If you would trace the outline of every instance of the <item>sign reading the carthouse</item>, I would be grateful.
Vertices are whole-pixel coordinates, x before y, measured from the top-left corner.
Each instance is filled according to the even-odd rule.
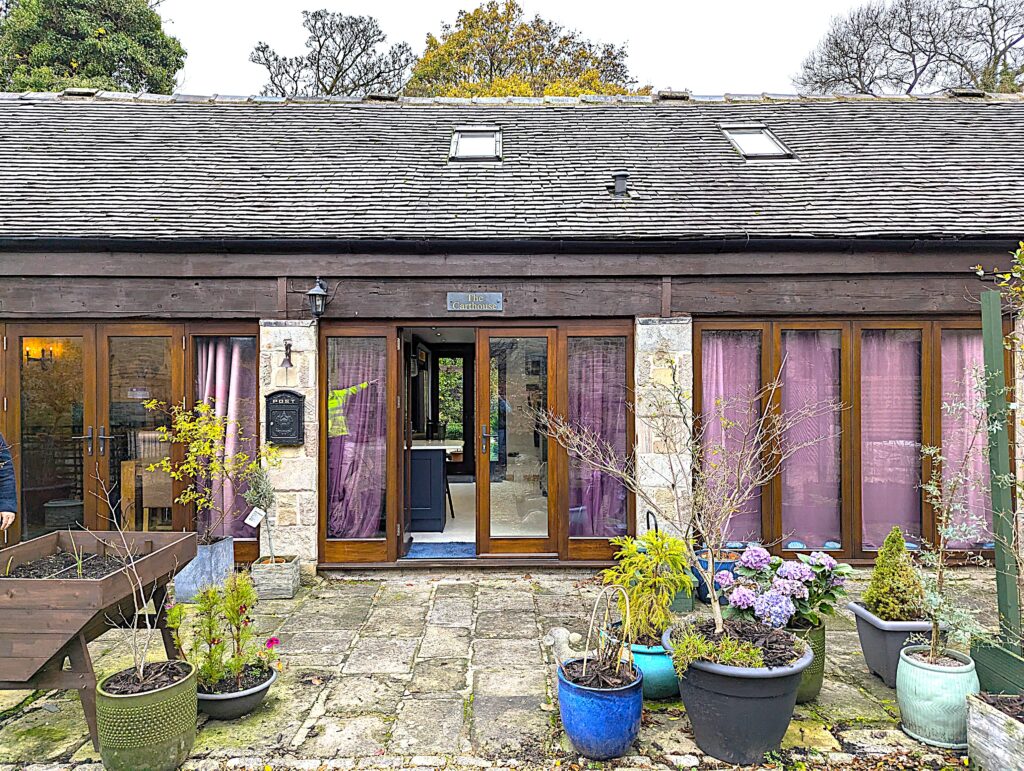
[[[503,293],[499,292],[447,292],[447,311],[452,312],[503,312]]]

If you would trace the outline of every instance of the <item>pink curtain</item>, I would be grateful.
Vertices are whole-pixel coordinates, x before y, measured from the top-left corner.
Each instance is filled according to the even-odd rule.
[[[804,420],[790,430],[785,439],[792,444],[816,442],[798,450],[786,460],[781,476],[783,546],[794,549],[841,549],[841,411],[835,410]],[[784,363],[780,374],[782,411],[796,411],[810,404],[841,400],[841,333],[837,330],[785,330],[780,334]]]
[[[990,495],[987,433],[973,438],[977,422],[975,415],[982,398],[978,391],[979,386],[984,388],[984,362],[981,330],[971,329],[947,329],[942,332],[941,348],[942,380],[942,402],[965,405],[965,409],[949,414],[944,410],[941,415],[943,453],[947,460],[946,471],[960,467],[969,452],[964,475],[971,483],[962,488],[961,510],[953,524],[974,524],[979,530],[977,540],[951,542],[952,548],[994,548],[992,532],[992,515]]]
[[[714,455],[716,447],[726,452],[740,444],[752,426],[752,418],[756,415],[746,407],[761,389],[761,332],[754,330],[709,330],[702,333],[702,401],[701,410],[704,422],[705,460]],[[729,538],[739,541],[761,540],[761,496],[759,492],[748,500],[732,518],[729,529]],[[724,468],[716,476],[724,486],[728,484],[729,470]]]
[[[216,416],[228,418],[224,452],[226,458],[241,452],[253,455],[258,439],[257,365],[256,341],[254,337],[218,337],[196,337],[196,401],[211,404]],[[257,530],[246,525],[243,520],[248,508],[243,496],[245,488],[236,489],[230,480],[221,480],[213,483],[213,496],[216,513],[206,512],[200,516],[199,528],[217,535],[229,535],[238,538],[257,538]],[[220,512],[228,512],[221,522]]]
[[[383,537],[386,531],[387,417],[386,400],[386,338],[330,338],[328,346],[327,534],[329,538],[366,538]]]
[[[860,383],[862,536],[864,549],[878,549],[891,528],[897,524],[910,541],[919,540],[921,533],[921,334],[920,330],[870,329],[862,332],[860,358],[861,366]]]
[[[570,337],[568,343],[569,389],[568,418],[572,423],[589,429],[613,447],[621,457],[628,453],[626,426],[626,339],[621,337]],[[625,534],[627,527],[627,499],[625,487],[619,481],[604,473],[587,468],[577,460],[571,459],[569,476],[570,494],[570,537],[593,537],[608,538]]]

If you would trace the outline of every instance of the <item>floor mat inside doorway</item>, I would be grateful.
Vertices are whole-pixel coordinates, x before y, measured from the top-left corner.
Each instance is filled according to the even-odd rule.
[[[404,559],[461,559],[474,558],[476,554],[475,543],[467,542],[418,543],[414,541]]]

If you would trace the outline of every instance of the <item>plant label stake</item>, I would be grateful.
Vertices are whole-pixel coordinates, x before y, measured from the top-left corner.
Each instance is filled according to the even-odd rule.
[[[267,515],[267,512],[263,509],[259,507],[254,507],[244,520],[244,523],[250,527],[255,528],[260,525]]]

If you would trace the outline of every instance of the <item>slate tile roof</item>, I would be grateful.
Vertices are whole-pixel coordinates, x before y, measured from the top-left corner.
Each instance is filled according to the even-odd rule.
[[[727,97],[531,99],[272,100],[259,98],[134,95],[86,92],[56,94],[0,94],[0,239],[41,238],[196,239],[608,239],[940,237],[1024,237],[1024,97],[806,98],[767,95]],[[796,154],[796,161],[745,162],[722,133],[718,124],[762,121]],[[500,164],[448,163],[452,127],[475,122],[502,127],[504,158]],[[627,169],[632,196],[618,199],[610,193],[612,170]]]

